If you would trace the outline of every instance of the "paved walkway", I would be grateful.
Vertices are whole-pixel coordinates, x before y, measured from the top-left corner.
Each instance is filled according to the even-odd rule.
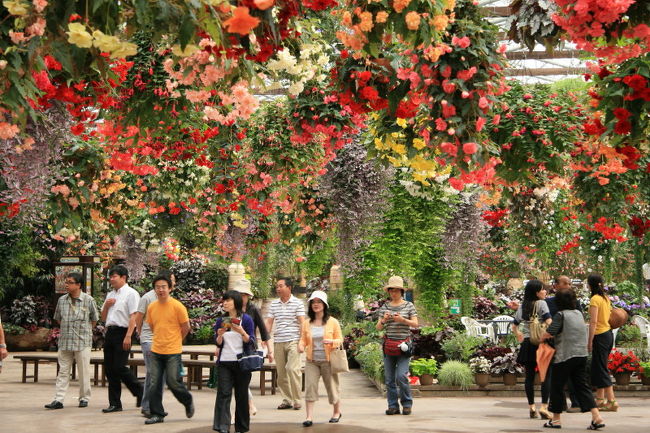
[[[253,380],[253,392],[258,411],[251,421],[251,433],[357,433],[494,432],[548,432],[539,420],[530,420],[524,398],[490,398],[486,397],[446,398],[419,398],[415,400],[413,415],[409,416],[384,416],[385,401],[363,374],[356,370],[342,377],[343,413],[340,425],[327,424],[331,412],[321,385],[321,400],[316,404],[315,423],[310,429],[303,428],[304,411],[279,411],[274,408],[280,403],[279,395],[260,396],[255,376]],[[145,426],[143,418],[135,407],[135,400],[124,388],[123,395],[124,412],[103,415],[100,409],[108,405],[106,388],[94,387],[92,399],[88,408],[78,408],[76,398],[78,390],[76,382],[71,383],[63,410],[49,411],[42,407],[53,400],[56,366],[52,364],[40,367],[38,383],[21,383],[21,363],[11,358],[6,359],[0,378],[0,433],[86,433],[91,432],[114,433],[148,432],[185,433],[211,433],[215,394],[212,389],[193,390],[196,406],[196,414],[191,420],[185,419],[183,406],[177,403],[169,391],[165,393],[165,408],[170,413],[163,424]],[[650,433],[649,408],[650,398],[624,398],[619,400],[622,407],[618,413],[604,413],[607,425],[605,432],[628,433]],[[589,423],[589,414],[565,414],[562,432],[583,432]]]

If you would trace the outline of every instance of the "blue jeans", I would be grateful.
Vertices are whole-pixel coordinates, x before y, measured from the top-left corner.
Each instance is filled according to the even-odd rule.
[[[181,354],[159,354],[151,351],[152,356],[151,371],[151,383],[148,392],[148,397],[151,414],[164,417],[165,412],[162,404],[163,390],[163,376],[169,388],[177,400],[187,408],[193,401],[192,396],[183,383],[179,374],[179,370],[181,363]]]
[[[149,397],[148,393],[151,386],[151,372],[153,360],[153,356],[151,351],[152,343],[150,342],[141,342],[141,347],[144,359],[146,370],[146,375],[144,385],[144,390],[142,402],[142,411],[150,412],[150,408]],[[160,394],[162,395],[164,387],[164,381],[161,380],[159,383],[160,389]]]
[[[384,362],[385,382],[387,389],[388,408],[399,408],[398,397],[398,387],[399,389],[399,398],[403,407],[410,408],[413,404],[411,391],[409,381],[407,376],[409,369],[410,357],[404,356],[396,356],[384,355]]]

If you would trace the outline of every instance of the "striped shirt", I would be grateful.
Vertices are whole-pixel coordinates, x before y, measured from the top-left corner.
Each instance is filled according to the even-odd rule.
[[[404,301],[404,303],[398,306],[391,306],[390,302],[386,302],[376,313],[378,318],[382,319],[385,313],[388,312],[392,315],[396,314],[396,313],[405,318],[410,320],[415,317],[417,317],[417,312],[413,304],[408,301]],[[401,340],[408,338],[411,334],[409,326],[403,323],[398,323],[391,320],[385,323],[384,326],[385,336],[390,339]]]
[[[274,342],[277,343],[295,341],[300,340],[300,324],[297,318],[301,316],[305,316],[305,309],[303,301],[291,295],[288,301],[284,303],[279,299],[274,300],[269,307],[267,318],[273,318],[275,323]]]
[[[81,291],[79,298],[72,298],[68,293],[59,298],[55,311],[54,319],[60,322],[60,336],[58,342],[59,350],[72,351],[80,351],[92,346],[92,329],[91,322],[96,322],[99,316],[96,304],[93,297]]]
[[[149,325],[147,319],[146,315],[148,306],[155,301],[157,301],[157,296],[155,290],[151,290],[141,297],[139,302],[137,311],[144,314],[143,318],[143,322],[139,339],[141,343],[145,342],[152,343],[153,341],[153,334]]]

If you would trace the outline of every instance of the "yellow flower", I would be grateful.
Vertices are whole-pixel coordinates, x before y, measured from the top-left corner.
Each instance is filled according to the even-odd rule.
[[[427,146],[426,145],[423,139],[419,138],[415,138],[414,140],[413,138],[413,147],[414,147],[418,150],[420,150]]]
[[[428,186],[432,185],[426,180],[427,178],[428,177],[420,172],[413,172],[412,175],[413,179],[416,181],[420,182],[423,185]]]
[[[448,10],[453,11],[455,7],[456,1],[457,0],[444,0],[445,8]]]
[[[91,34],[86,31],[86,27],[80,23],[75,22],[73,23],[69,23],[68,26],[69,31],[67,32],[68,36],[68,42],[79,47],[84,48],[89,48],[92,46],[93,38]]]
[[[418,155],[410,161],[410,166],[414,169],[418,171],[425,172],[433,170],[437,164],[433,161],[425,159],[420,155]]]
[[[175,55],[179,57],[188,57],[190,56],[199,50],[199,49],[196,45],[192,44],[190,44],[186,45],[185,49],[181,50],[180,46],[181,45],[177,44],[172,47],[172,53]]]
[[[402,127],[402,128],[406,128],[407,127],[407,123],[406,119],[402,118],[398,118],[396,122],[397,124],[398,125]]]
[[[21,1],[16,1],[4,0],[2,4],[8,10],[11,15],[20,16],[24,16],[28,14],[29,10],[29,4],[25,3]]]
[[[397,143],[394,143],[392,146],[392,150],[397,153],[401,155],[405,155],[407,152],[405,145]]]
[[[121,43],[119,38],[105,34],[99,30],[95,30],[92,35],[94,39],[93,42],[93,46],[94,46],[103,52],[111,53],[119,48]]]
[[[132,43],[126,42],[120,42],[119,47],[115,50],[111,52],[111,58],[125,58],[137,54],[137,45]]]

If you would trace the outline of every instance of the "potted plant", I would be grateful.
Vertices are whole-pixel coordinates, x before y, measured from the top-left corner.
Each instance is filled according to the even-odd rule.
[[[639,361],[639,369],[637,373],[637,375],[640,379],[643,385],[650,385],[650,361]]]
[[[468,364],[458,361],[451,360],[443,363],[438,373],[438,380],[441,385],[450,386],[457,386],[466,391],[473,382],[473,377],[472,372]]]
[[[58,349],[58,342],[60,335],[60,328],[56,327],[57,328],[52,328],[49,333],[48,338],[49,347],[50,351],[57,351]]]
[[[625,353],[614,350],[609,354],[608,365],[609,370],[614,377],[617,385],[626,386],[630,383],[631,374],[639,371],[639,361],[635,354],[631,351]]]
[[[437,363],[435,359],[431,358],[421,358],[411,361],[410,366],[411,374],[420,378],[420,385],[429,385],[433,384],[433,380],[438,370]]]
[[[478,356],[470,359],[469,364],[471,369],[474,374],[474,378],[475,382],[480,388],[484,388],[488,385],[490,377],[490,369],[491,365],[490,361],[486,358],[482,356]]]
[[[517,374],[523,373],[523,367],[518,363],[514,352],[510,352],[501,356],[495,357],[492,362],[490,369],[491,374],[503,375],[504,386],[512,386],[516,385],[516,380]]]

